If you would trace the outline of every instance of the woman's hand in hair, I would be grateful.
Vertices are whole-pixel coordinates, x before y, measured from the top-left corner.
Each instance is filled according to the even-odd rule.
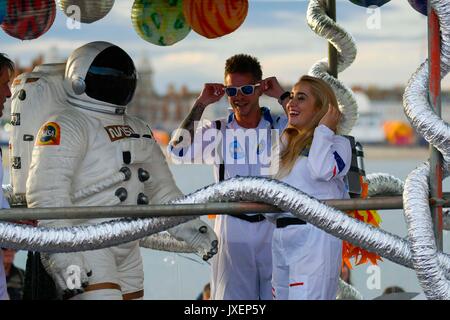
[[[322,118],[319,123],[319,125],[323,124],[333,131],[336,132],[337,126],[339,123],[340,119],[342,115],[337,106],[334,106],[330,104],[326,113]]]
[[[197,103],[198,102],[202,103],[205,107],[220,100],[224,95],[225,93],[225,88],[223,84],[217,83],[206,83],[200,95],[197,99]]]

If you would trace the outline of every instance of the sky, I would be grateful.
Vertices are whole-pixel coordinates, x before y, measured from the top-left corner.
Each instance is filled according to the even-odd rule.
[[[40,53],[47,57],[47,62],[53,62],[55,56],[66,57],[76,48],[91,41],[101,40],[111,42],[121,47],[130,54],[138,66],[145,55],[153,68],[156,91],[163,93],[171,82],[177,88],[185,84],[191,90],[201,90],[205,82],[222,82],[224,63],[227,58],[238,53],[246,53],[258,57],[263,68],[264,77],[275,76],[284,84],[291,85],[317,61],[327,56],[327,42],[311,31],[306,22],[307,0],[278,1],[262,0],[249,0],[248,14],[243,24],[231,34],[215,39],[208,39],[191,31],[187,37],[174,45],[163,47],[152,44],[140,38],[134,30],[131,20],[132,0],[116,0],[113,9],[106,17],[92,24],[82,24],[80,29],[70,29],[66,26],[67,18],[62,11],[58,9],[57,16],[50,30],[38,39],[27,41],[23,41],[10,37],[0,29],[0,50],[23,64],[28,64],[34,56]],[[377,11],[355,5],[347,0],[337,0],[337,22],[354,36],[359,52],[354,63],[338,76],[348,85],[377,85],[383,87],[404,86],[412,74],[427,55],[427,19],[412,8],[406,0],[392,0]],[[377,22],[375,27],[368,27],[368,22]],[[444,80],[443,88],[450,87],[449,82]]]

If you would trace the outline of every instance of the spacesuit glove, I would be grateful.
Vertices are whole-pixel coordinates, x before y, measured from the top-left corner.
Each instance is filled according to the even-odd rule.
[[[41,262],[47,272],[53,279],[56,285],[56,287],[63,299],[68,299],[83,292],[89,281],[88,277],[92,275],[92,272],[90,266],[84,258],[82,254],[76,252],[74,253],[56,253],[52,254],[46,253],[41,253]]]
[[[206,223],[200,219],[196,218],[167,230],[170,234],[178,240],[184,241],[193,247],[202,258],[206,261],[210,258],[217,253],[218,240],[216,235],[213,229]]]

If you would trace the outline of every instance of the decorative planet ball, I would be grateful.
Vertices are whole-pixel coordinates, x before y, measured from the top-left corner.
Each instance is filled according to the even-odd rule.
[[[7,13],[1,26],[4,31],[11,36],[23,40],[31,40],[39,37],[49,30],[55,20],[56,12],[56,6],[54,0],[9,0],[7,6]]]
[[[428,13],[428,8],[427,10],[428,4],[428,0],[408,0],[409,4],[417,11],[424,15],[427,15]]]
[[[0,0],[0,25],[3,21],[5,16],[6,16],[7,6],[7,0]]]
[[[357,5],[365,7],[376,6],[380,7],[389,2],[391,0],[349,0],[353,3]]]
[[[153,44],[163,46],[169,46],[185,38],[190,33],[191,29],[183,14],[183,7],[182,0],[135,0],[132,8],[131,17],[134,28],[138,35],[145,40]]]
[[[92,23],[97,21],[105,17],[109,13],[112,8],[114,4],[114,0],[94,0],[96,1],[88,0],[59,0],[59,6],[66,16],[82,23]]]
[[[248,0],[235,0],[231,1],[215,0],[184,0],[183,2],[184,14],[188,22],[194,31],[203,36],[210,39],[220,37],[235,31],[244,21],[248,12]]]

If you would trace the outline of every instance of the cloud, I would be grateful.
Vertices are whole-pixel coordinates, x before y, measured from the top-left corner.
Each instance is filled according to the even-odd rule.
[[[427,31],[426,18],[413,10],[406,1],[392,1],[377,10],[367,10],[363,8],[353,16],[343,21],[338,20],[339,23],[359,41],[379,41],[396,39],[398,41],[415,41],[419,38],[425,36]]]
[[[130,0],[122,1],[124,0],[120,1],[115,1],[115,3],[112,9],[109,14],[109,18],[116,23],[121,24],[129,24],[131,19],[131,15],[132,7],[134,1]]]
[[[402,43],[394,42],[370,43],[359,44],[359,54],[353,64],[339,76],[348,84],[367,83],[365,84],[374,83],[386,87],[394,85],[405,85],[418,66],[423,62],[424,58],[421,58],[418,46],[414,43]]]
[[[30,60],[41,54],[46,55],[55,50],[55,47],[61,56],[66,56],[75,49],[82,45],[86,42],[79,40],[72,40],[57,38],[47,38],[44,40],[25,41],[18,45],[15,43],[2,44],[2,51],[7,52],[9,56],[22,61],[24,60],[28,62]]]

